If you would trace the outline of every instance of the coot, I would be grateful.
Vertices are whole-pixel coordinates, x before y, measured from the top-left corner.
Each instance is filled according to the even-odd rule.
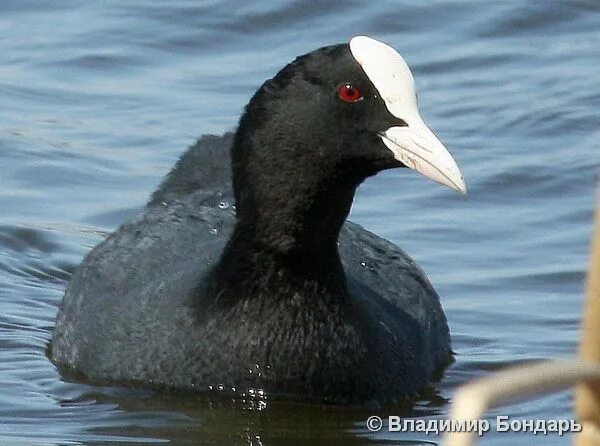
[[[360,35],[348,43],[321,48],[297,58],[260,87],[246,107],[235,134],[203,137],[181,157],[139,216],[122,226],[88,254],[70,281],[61,305],[51,345],[51,359],[62,370],[96,382],[245,395],[261,392],[273,397],[332,403],[394,402],[416,394],[452,359],[447,322],[438,297],[424,273],[401,249],[346,220],[357,187],[365,179],[387,168],[408,167],[463,193],[466,185],[453,158],[419,117],[413,78],[403,58],[385,43]]]

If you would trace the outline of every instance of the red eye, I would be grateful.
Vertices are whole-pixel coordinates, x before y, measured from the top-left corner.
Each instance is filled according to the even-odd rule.
[[[338,92],[339,96],[343,101],[352,103],[361,100],[363,96],[359,88],[350,83],[344,83],[339,87]]]

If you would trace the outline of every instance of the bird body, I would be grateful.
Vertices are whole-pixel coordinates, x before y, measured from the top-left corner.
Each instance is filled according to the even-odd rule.
[[[405,121],[388,85],[376,90],[390,77],[378,80],[364,46],[380,58],[390,58],[391,47],[363,36],[344,45],[326,47],[299,58],[260,88],[248,105],[235,134],[203,137],[183,155],[138,217],[120,227],[88,254],[69,282],[58,317],[51,348],[51,358],[64,373],[77,373],[95,382],[157,387],[238,395],[261,392],[271,396],[308,401],[341,403],[394,402],[418,393],[452,358],[448,326],[437,294],[420,268],[400,249],[346,219],[357,187],[364,179],[384,169],[409,166],[457,189],[465,189],[457,166],[431,132],[425,134],[428,152],[418,159],[412,153],[424,131],[416,113],[416,100],[408,99]],[[403,62],[393,69],[405,77],[400,90],[410,90],[412,76]],[[404,127],[422,132],[411,136]]]

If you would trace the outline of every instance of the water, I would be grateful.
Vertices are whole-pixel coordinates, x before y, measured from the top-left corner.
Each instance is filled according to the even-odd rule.
[[[351,218],[406,249],[424,267],[441,295],[450,322],[457,361],[431,395],[411,408],[387,408],[376,413],[431,418],[444,417],[454,388],[468,380],[512,364],[573,354],[576,348],[599,157],[600,53],[600,6],[596,1],[508,2],[446,1],[312,2],[172,1],[88,2],[3,0],[0,6],[0,358],[0,444],[153,444],[157,443],[226,445],[371,444],[439,442],[439,437],[416,433],[370,433],[364,425],[370,411],[276,403],[233,405],[223,401],[63,382],[44,353],[67,280],[86,252],[139,209],[178,156],[198,135],[230,130],[256,87],[298,54],[363,33],[385,40],[401,51],[416,74],[422,114],[458,159],[471,193],[465,199],[406,170],[388,172],[366,182],[359,191]],[[523,418],[572,418],[570,391],[492,412]],[[482,444],[567,444],[565,438],[489,432]]]

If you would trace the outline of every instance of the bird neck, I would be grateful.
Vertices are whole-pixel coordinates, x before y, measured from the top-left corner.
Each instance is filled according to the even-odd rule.
[[[338,251],[338,239],[341,228],[350,211],[357,187],[367,177],[378,170],[347,156],[342,143],[325,132],[316,131],[320,123],[309,120],[290,120],[284,110],[272,110],[275,99],[267,106],[263,96],[269,93],[263,87],[253,98],[241,119],[231,148],[233,185],[236,204],[236,224],[233,234],[213,272],[215,293],[245,296],[254,288],[258,294],[275,290],[289,289],[291,293],[300,293],[307,287],[316,287],[334,299],[344,299],[346,292],[345,278]]]
[[[232,237],[228,243],[219,262],[213,271],[213,296],[219,296],[219,300],[232,302],[259,297],[263,300],[304,298],[308,294],[318,294],[320,298],[334,302],[343,302],[346,297],[346,284],[342,264],[335,244],[325,246],[316,253],[300,249],[292,249],[285,252],[277,251],[259,241],[247,236],[247,232],[241,227],[236,227]]]
[[[350,210],[356,188],[355,184],[331,184],[326,187],[315,188],[315,181],[287,181],[279,185],[280,189],[271,197],[267,196],[255,204],[243,203],[232,235],[213,273],[214,294],[226,301],[237,301],[240,297],[259,296],[266,298],[296,298],[311,293],[331,302],[344,302],[347,294],[345,277],[338,250],[338,239],[341,228]],[[276,196],[286,197],[286,201],[278,201]]]

